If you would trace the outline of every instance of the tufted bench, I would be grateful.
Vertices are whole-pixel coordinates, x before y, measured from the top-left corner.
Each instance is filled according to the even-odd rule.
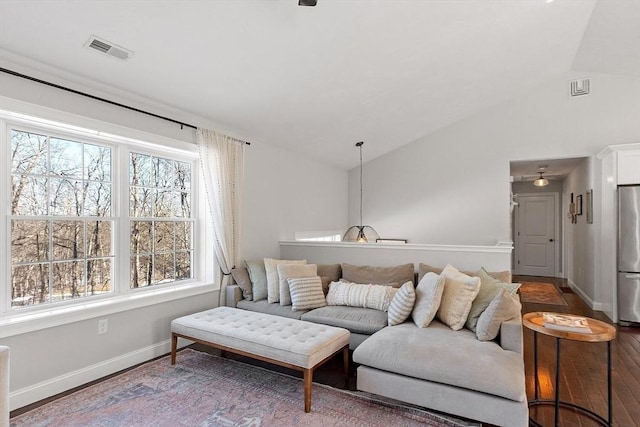
[[[303,372],[304,396],[305,412],[309,412],[311,407],[311,388],[314,369],[342,350],[346,377],[348,375],[349,347],[350,332],[345,329],[228,307],[219,307],[179,318],[171,322],[172,339],[171,360],[172,366],[176,361],[177,339],[180,337],[227,351]]]

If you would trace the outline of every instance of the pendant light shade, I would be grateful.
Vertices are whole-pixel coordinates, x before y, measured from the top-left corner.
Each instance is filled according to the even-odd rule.
[[[344,234],[342,240],[344,242],[356,242],[361,243],[376,242],[380,237],[373,227],[366,225],[362,225],[363,221],[362,217],[363,207],[363,183],[362,178],[363,172],[362,147],[365,142],[361,141],[355,144],[360,150],[360,225],[350,227]]]
[[[549,184],[549,181],[545,178],[543,176],[543,172],[539,172],[540,175],[539,178],[534,181],[533,184],[538,187],[543,187]]]

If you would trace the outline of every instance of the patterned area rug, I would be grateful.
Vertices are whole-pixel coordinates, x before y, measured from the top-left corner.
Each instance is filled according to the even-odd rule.
[[[523,282],[519,289],[522,302],[555,305],[566,306],[568,305],[557,288],[552,283],[534,282]]]
[[[148,363],[54,401],[10,420],[11,427],[26,426],[102,426],[106,427],[159,426],[356,426],[461,426],[470,425],[415,408],[374,400],[355,392],[345,391],[314,383],[312,393],[312,411],[305,414],[303,407],[303,385],[300,379],[242,363],[185,348],[177,355],[177,365],[171,366],[168,356]]]

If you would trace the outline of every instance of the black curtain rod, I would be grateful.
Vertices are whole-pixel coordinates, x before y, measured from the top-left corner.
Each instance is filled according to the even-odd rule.
[[[22,78],[39,83],[62,90],[79,95],[103,102],[153,117],[180,125],[182,130],[185,127],[196,129],[198,128],[193,125],[175,120],[171,118],[146,111],[109,100],[59,85],[7,69],[0,67],[1,72]],[[251,142],[242,141],[247,145],[251,145]]]
[[[193,125],[175,120],[171,118],[146,111],[119,103],[103,98],[69,88],[20,73],[0,67],[0,71],[8,74],[46,85],[52,87],[79,95],[103,102],[136,112],[144,114],[180,125],[181,129],[187,127],[194,129],[198,128]]]

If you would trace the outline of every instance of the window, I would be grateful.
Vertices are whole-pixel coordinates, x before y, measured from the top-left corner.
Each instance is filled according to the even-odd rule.
[[[191,262],[193,221],[191,217],[191,167],[190,163],[171,160],[132,152],[130,156],[129,169],[130,195],[129,208],[131,219],[130,263],[131,267],[130,282],[131,288],[136,288],[191,278]]]
[[[10,290],[0,281],[0,291],[11,298],[5,305],[3,295],[0,312],[5,313],[72,304],[90,299],[115,297],[152,288],[165,287],[187,282],[206,272],[197,269],[196,221],[199,212],[194,205],[196,186],[193,180],[197,164],[195,151],[168,147],[70,126],[67,133],[56,125],[34,119],[33,123],[26,120],[4,126],[2,141],[9,158],[0,160],[0,183],[9,202],[6,226],[10,238],[2,241],[0,265],[7,265]]]
[[[112,292],[113,247],[111,207],[112,191],[111,172],[112,148],[105,146],[97,145],[21,130],[11,129],[11,250],[11,306],[16,307],[42,304]]]

